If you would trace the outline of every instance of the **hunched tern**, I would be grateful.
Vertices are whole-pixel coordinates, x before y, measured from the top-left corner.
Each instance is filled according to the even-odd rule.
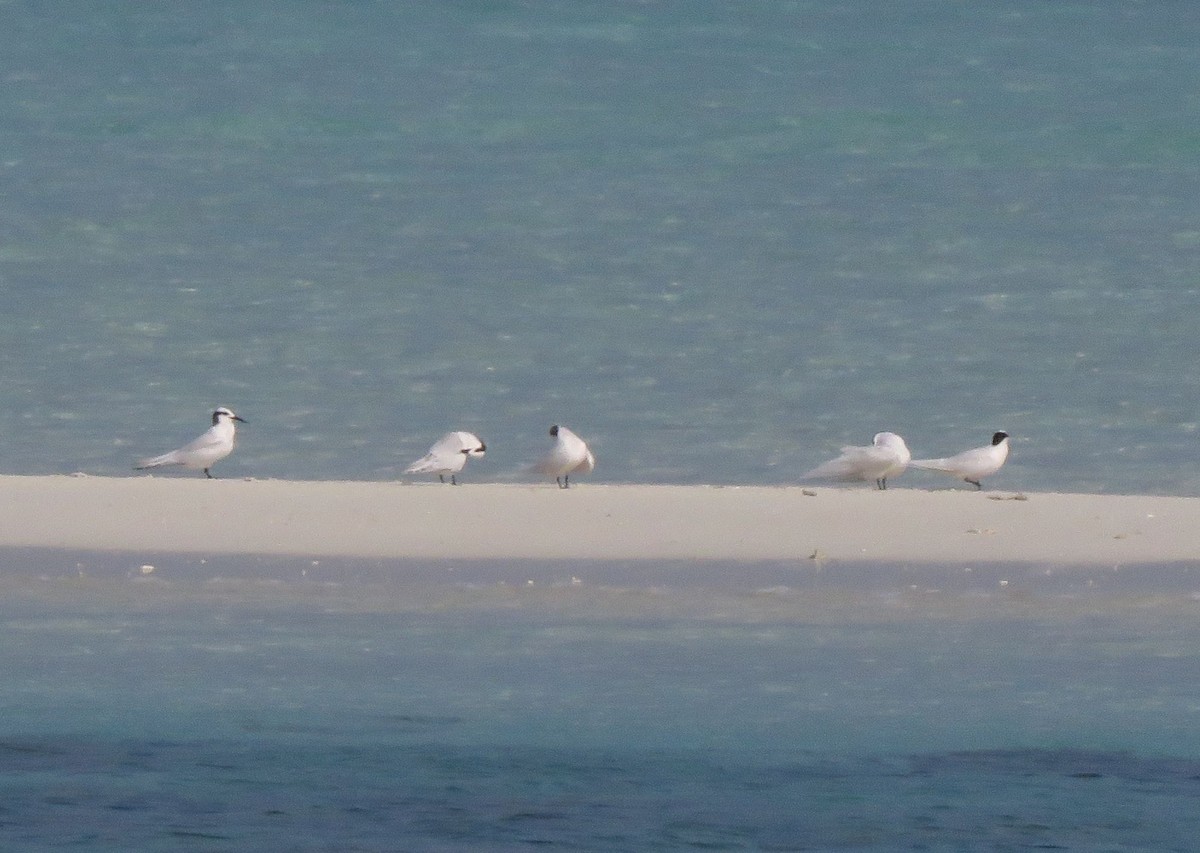
[[[487,450],[486,445],[478,436],[466,431],[455,431],[444,434],[430,449],[427,454],[408,467],[404,473],[422,473],[437,474],[440,481],[444,483],[444,474],[451,474],[451,485],[457,485],[455,474],[462,471],[468,458],[474,456],[484,456]]]
[[[560,488],[564,489],[569,488],[569,476],[574,473],[589,474],[595,469],[595,458],[585,441],[565,426],[553,425],[548,434],[556,439],[551,451],[535,465],[535,470],[543,475],[555,477]]]
[[[846,446],[841,449],[841,455],[811,470],[804,475],[803,479],[827,479],[875,481],[879,490],[887,489],[887,479],[902,474],[910,462],[911,454],[902,437],[892,432],[882,432],[875,435],[871,446]]]

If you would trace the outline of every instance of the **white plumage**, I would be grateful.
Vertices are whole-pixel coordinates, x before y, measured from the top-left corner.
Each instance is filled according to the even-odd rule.
[[[548,433],[556,439],[551,451],[536,464],[535,470],[544,475],[554,477],[561,488],[568,488],[570,474],[589,474],[595,469],[595,457],[585,441],[569,429],[555,424]]]
[[[1006,461],[1009,453],[1009,435],[1003,431],[995,432],[990,445],[964,451],[949,457],[930,459],[912,460],[910,465],[915,468],[936,471],[948,474],[972,484],[978,489],[982,488],[981,479],[999,471]]]
[[[208,478],[213,479],[209,469],[214,464],[227,456],[233,451],[236,441],[236,422],[247,422],[226,407],[219,407],[212,414],[212,426],[204,433],[189,444],[161,455],[140,460],[135,467],[136,470],[177,465],[192,469],[202,469]]]
[[[452,485],[457,485],[455,474],[463,470],[469,456],[484,456],[486,452],[486,444],[475,434],[463,431],[454,431],[443,435],[429,450],[427,454],[408,467],[405,472],[410,474],[417,473],[437,474],[440,481],[444,483],[444,474],[450,474]]]
[[[887,479],[902,474],[910,462],[911,454],[903,438],[892,432],[882,432],[875,435],[871,446],[847,446],[842,448],[840,456],[813,469],[804,475],[804,479],[827,479],[875,481],[879,489],[887,489]]]

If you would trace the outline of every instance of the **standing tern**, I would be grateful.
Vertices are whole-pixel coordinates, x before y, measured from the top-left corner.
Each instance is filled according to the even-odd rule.
[[[932,459],[912,460],[910,464],[915,468],[946,473],[973,485],[978,489],[982,489],[981,480],[999,471],[1006,461],[1009,453],[1009,433],[1002,431],[996,431],[993,436],[990,445],[967,450],[949,457]]]
[[[875,435],[871,446],[847,446],[842,448],[840,456],[824,463],[805,474],[803,478],[875,481],[880,490],[887,489],[887,478],[902,474],[910,462],[911,454],[903,439],[895,433],[882,432]]]
[[[235,421],[245,423],[245,420],[226,407],[220,407],[212,412],[212,426],[198,438],[184,446],[164,454],[139,461],[135,468],[137,470],[167,466],[179,465],[191,469],[201,469],[208,479],[214,479],[209,470],[212,465],[228,456],[234,450],[236,433]]]
[[[573,473],[589,474],[595,469],[595,458],[585,441],[566,427],[555,425],[549,429],[549,435],[555,438],[555,443],[551,451],[536,464],[535,470],[543,475],[555,477],[560,488],[564,489],[569,488],[569,476]]]
[[[454,431],[443,435],[429,450],[427,454],[408,467],[404,473],[422,473],[437,474],[440,481],[444,483],[444,474],[451,474],[451,485],[457,485],[455,474],[462,471],[468,458],[472,456],[484,456],[487,450],[486,445],[480,438],[472,433],[463,431]]]

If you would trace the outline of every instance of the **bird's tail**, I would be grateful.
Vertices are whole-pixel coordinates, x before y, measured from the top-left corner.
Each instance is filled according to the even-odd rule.
[[[805,473],[801,479],[856,479],[859,468],[862,462],[867,456],[870,449],[857,447],[843,447],[841,456],[823,463]]]
[[[953,468],[947,458],[938,458],[934,459],[930,459],[910,460],[909,467],[925,470],[940,471],[940,472],[953,473]]]
[[[432,456],[427,456],[413,463],[405,469],[405,474],[428,473],[434,470],[436,466],[435,461]]]
[[[135,466],[135,470],[141,470],[171,465],[182,464],[174,451],[157,456],[146,458],[138,461]]]

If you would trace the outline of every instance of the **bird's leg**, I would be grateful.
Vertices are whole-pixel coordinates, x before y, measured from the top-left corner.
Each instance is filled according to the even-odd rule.
[[[444,477],[440,472],[439,475],[439,482],[444,484]]]
[[[451,479],[451,481],[452,485],[456,486],[457,484],[456,479],[454,474],[452,474]]]
[[[965,481],[975,486],[977,490],[981,490],[982,486],[981,481],[977,480],[973,480],[968,478],[967,477]]]
[[[211,474],[208,468],[204,468],[203,471],[207,478],[210,479],[215,479]]]
[[[886,478],[877,479],[877,486],[879,490],[886,490],[887,486],[886,485]]]

